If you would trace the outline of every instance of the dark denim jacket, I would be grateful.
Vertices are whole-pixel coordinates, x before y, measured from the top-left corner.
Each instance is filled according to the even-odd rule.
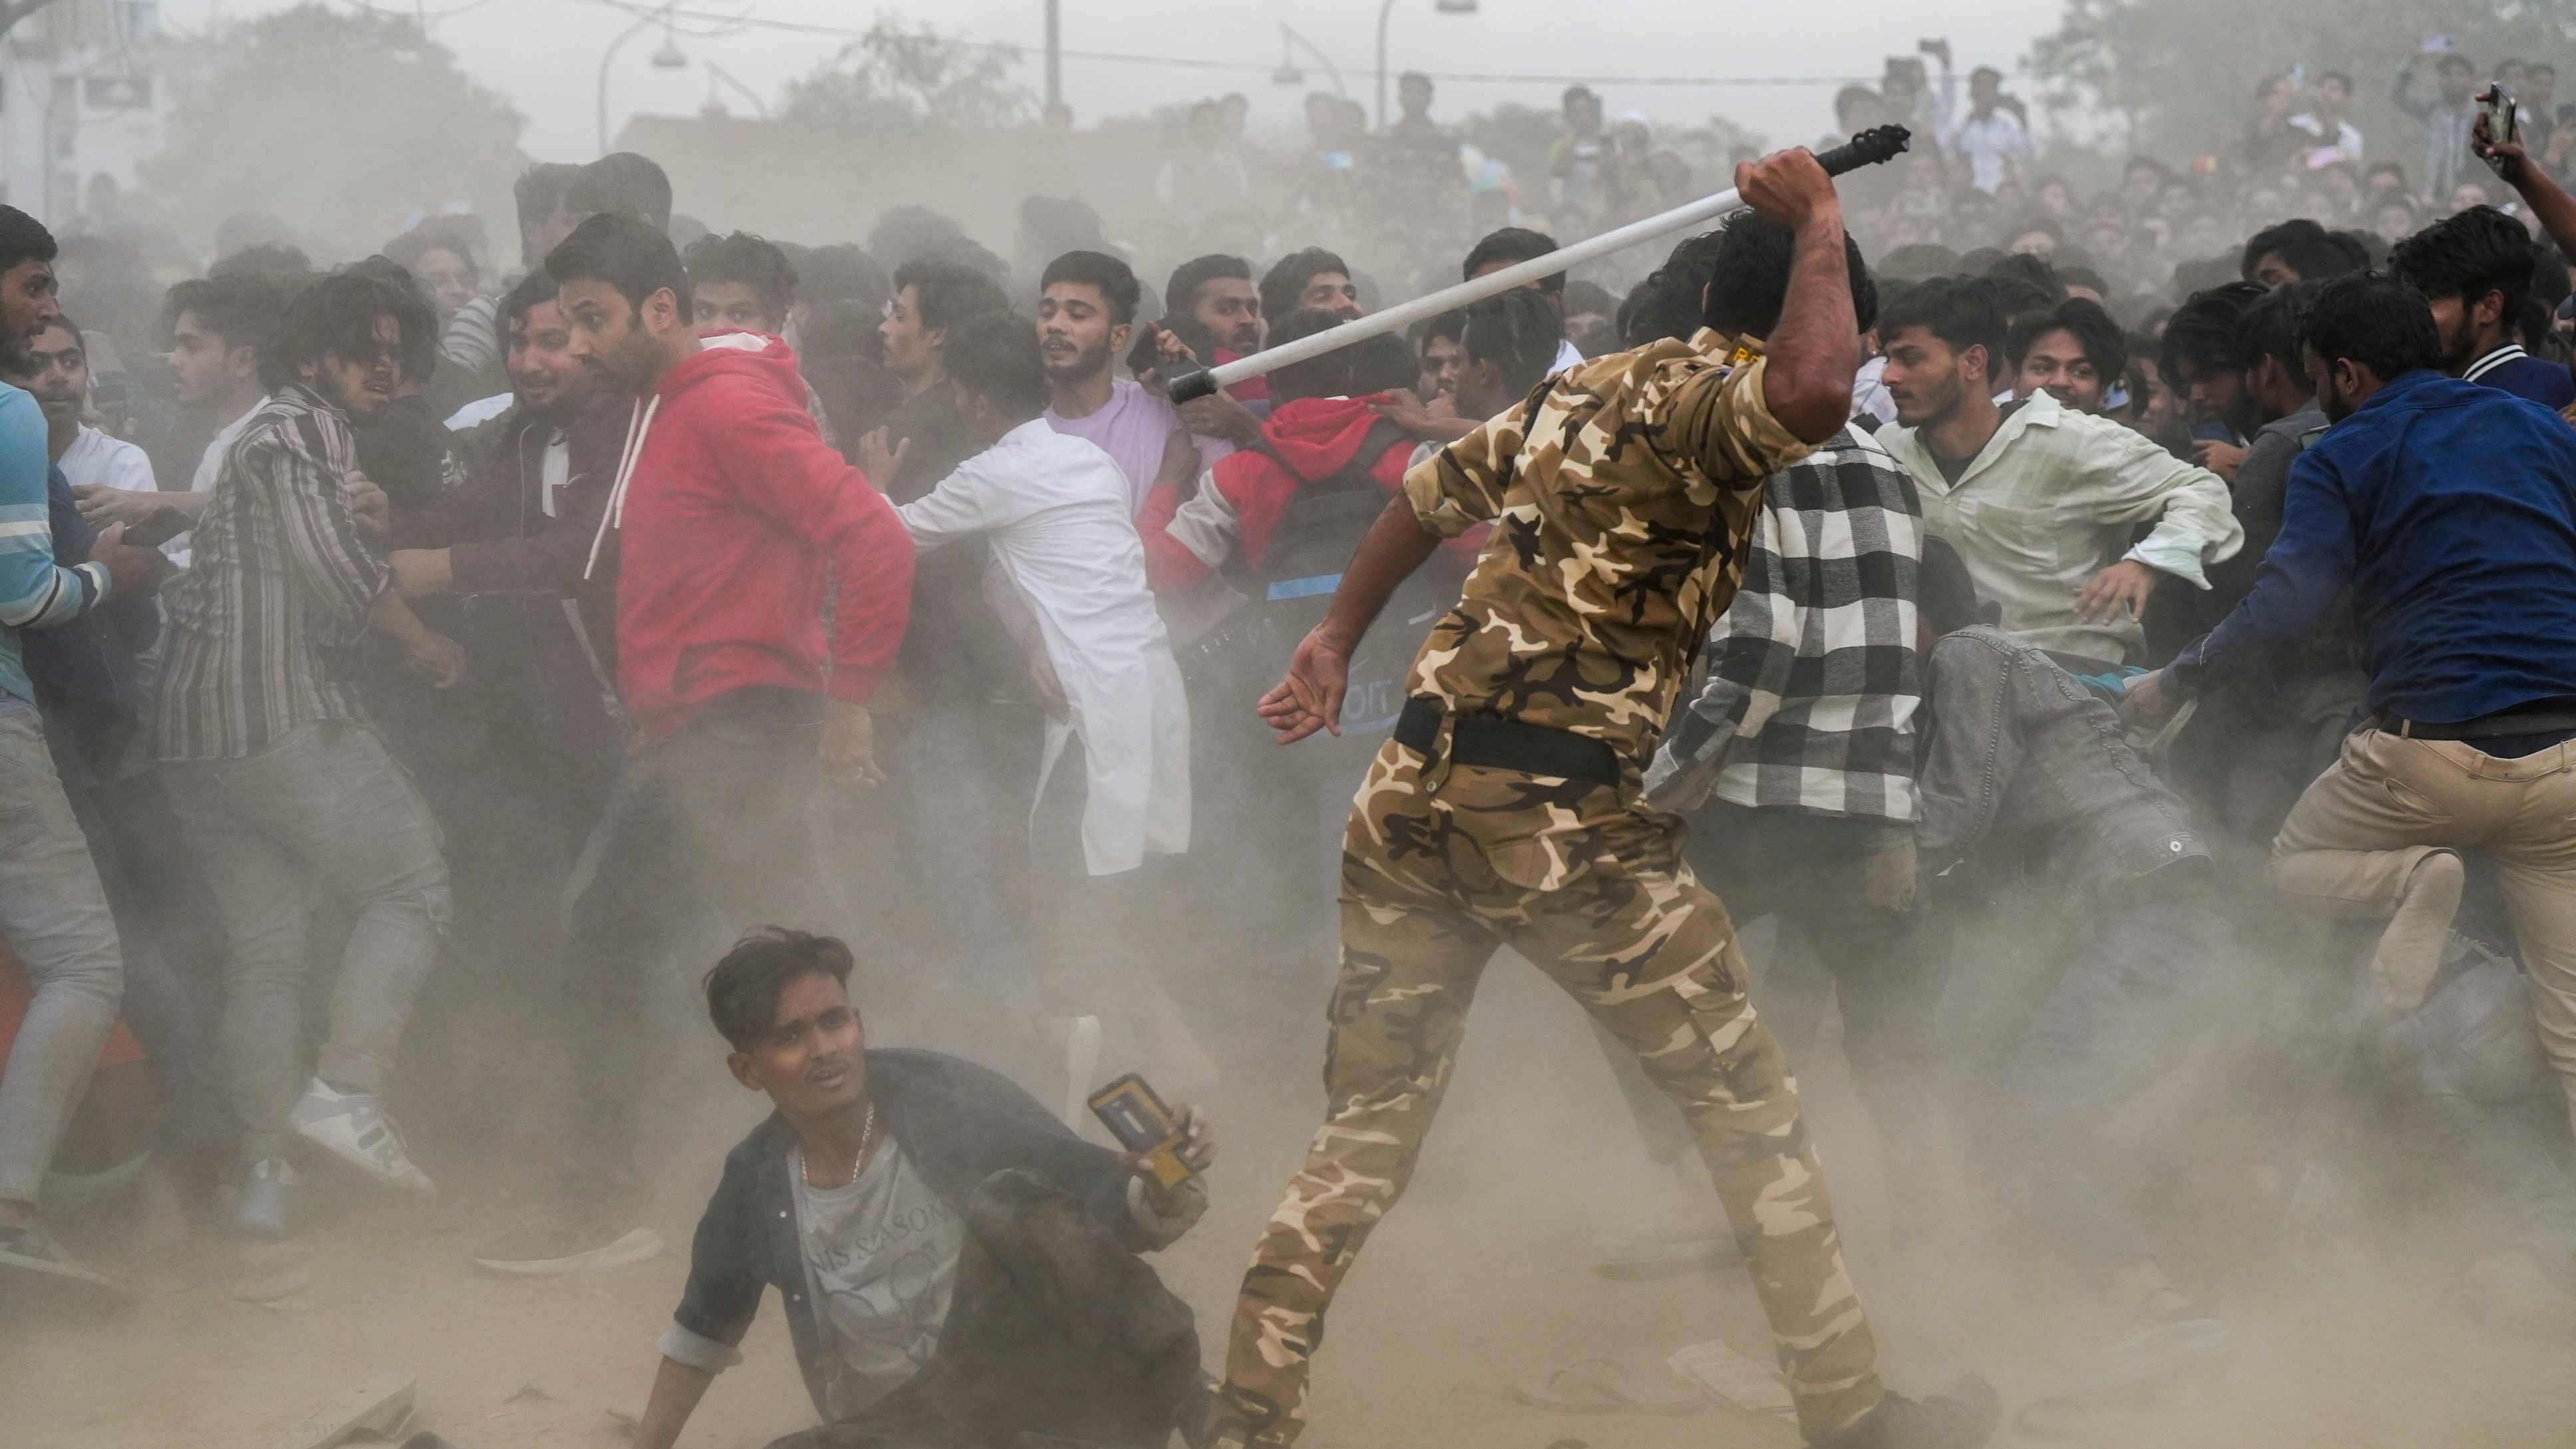
[[[999,1171],[1025,1168],[1076,1198],[1090,1218],[1139,1252],[1153,1245],[1127,1208],[1128,1172],[1119,1154],[1079,1139],[1020,1088],[999,1074],[954,1056],[914,1049],[881,1049],[865,1053],[868,1091],[888,1131],[926,1183],[962,1218],[977,1187]],[[756,1316],[764,1288],[776,1287],[783,1297],[799,1366],[819,1412],[824,1413],[828,1347],[809,1299],[792,1204],[793,1131],[775,1113],[732,1150],[693,1239],[691,1271],[674,1321],[689,1334],[737,1347]]]
[[[1985,844],[2009,854],[2032,883],[2099,891],[2125,886],[2169,865],[2208,859],[2207,845],[2190,824],[2185,805],[2160,783],[2125,740],[2117,713],[2032,646],[1982,625],[1943,636],[1930,654],[1933,725],[1920,784],[1923,812],[1917,840],[1927,860],[1947,864]]]

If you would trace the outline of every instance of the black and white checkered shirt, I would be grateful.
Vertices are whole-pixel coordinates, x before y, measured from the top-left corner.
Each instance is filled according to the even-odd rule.
[[[1848,427],[1814,454],[1768,477],[1740,588],[1706,645],[1707,685],[1676,717],[1647,775],[1648,798],[1663,809],[1692,809],[1714,796],[1734,803],[1903,822],[1918,819],[1916,718],[1921,704],[1922,673],[1914,647],[1923,527],[1921,502],[1910,474],[1866,435]]]

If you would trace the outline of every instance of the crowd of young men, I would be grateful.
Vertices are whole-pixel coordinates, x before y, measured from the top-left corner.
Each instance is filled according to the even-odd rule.
[[[121,1290],[47,1226],[50,1192],[156,1153],[229,1240],[292,1244],[324,1163],[404,1191],[438,1190],[387,1103],[437,1119],[470,1089],[397,1070],[426,981],[460,972],[524,1009],[570,1057],[548,1209],[471,1250],[488,1271],[545,1276],[646,1260],[653,1003],[695,961],[734,1076],[778,1109],[734,1154],[701,1229],[638,1442],[671,1445],[775,1286],[819,1417],[846,1435],[1285,1446],[1301,1432],[1325,1306],[1412,1172],[1488,958],[1509,945],[1590,1010],[1652,1154],[1698,1152],[1748,1260],[1805,1437],[1852,1447],[1983,1443],[1998,1407],[1980,1380],[1923,1401],[1886,1391],[1786,1052],[1813,1050],[1792,956],[1819,966],[1889,1183],[1928,1240],[1969,1201],[2030,1223],[2116,1310],[2102,1356],[2127,1383],[2225,1355],[2224,1302],[2129,1191],[2136,1114],[2231,1003],[2231,967],[2270,954],[2319,962],[2326,1017],[2401,1089],[2447,1103],[2441,1150],[2518,1225],[2500,1245],[2576,1290],[2576,1184],[2557,1163],[2576,1085],[2576,837],[2565,787],[2576,735],[2576,386],[2546,304],[2552,254],[2518,219],[2478,205],[2374,249],[2308,220],[2269,226],[2242,246],[2241,272],[2124,331],[2098,278],[2030,256],[1870,258],[1813,157],[1791,149],[1738,169],[1748,209],[1675,247],[1621,298],[1562,274],[1175,407],[1176,374],[1345,326],[1377,299],[1336,250],[1182,260],[1153,306],[1129,258],[1084,246],[1019,277],[941,217],[897,211],[859,248],[792,249],[740,231],[674,244],[669,183],[634,155],[524,179],[519,266],[491,269],[442,221],[338,269],[255,245],[168,289],[164,413],[107,407],[87,334],[55,302],[50,234],[0,211],[0,916],[17,1010],[0,1090],[0,1269]],[[1199,1221],[1206,1185],[1080,1142],[1066,1123],[1113,1064],[1204,1091],[1242,1028],[1186,1010],[1149,924],[1200,897],[1241,902],[1207,942],[1273,968],[1251,994],[1312,1009],[1319,924],[1340,915],[1324,1124],[1257,1245],[1212,1394],[1187,1315],[1136,1258]],[[1560,200],[1596,221],[1640,204],[1657,168],[1570,94]],[[1989,71],[1935,132],[1981,196],[2013,186],[2028,140]],[[2576,203],[2522,147],[2461,128],[2558,244],[2576,244]],[[2474,1000],[2524,1050],[2468,1100],[2445,1087]],[[955,1054],[867,1048],[856,1003],[882,991]],[[1409,81],[1382,160],[1436,171],[1429,84]],[[1014,1253],[1047,1263],[1079,1310],[1039,1311],[994,1283]],[[1554,249],[1536,229],[1493,227],[1462,254],[1468,279]],[[2511,1116],[2559,1097],[2537,1161],[2499,1168]],[[1758,983],[1734,925],[1767,915],[1785,927]],[[2003,935],[2032,967],[2007,986],[1962,943]],[[1224,180],[1223,115],[1190,160],[1174,186]],[[1178,1108],[1188,1164],[1213,1159],[1207,1114]]]

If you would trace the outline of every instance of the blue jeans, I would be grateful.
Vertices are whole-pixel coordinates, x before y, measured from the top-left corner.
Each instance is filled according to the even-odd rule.
[[[305,1084],[303,1003],[306,985],[318,963],[308,927],[318,897],[335,898],[354,922],[339,957],[324,1047],[309,1073],[345,1090],[382,1093],[421,982],[440,956],[450,925],[450,888],[438,830],[421,798],[372,726],[325,720],[295,728],[256,754],[239,759],[168,762],[162,767],[167,793],[223,920],[230,951],[224,1037],[246,1163],[284,1154],[293,1137],[287,1119]]]
[[[0,931],[27,971],[33,999],[0,1075],[0,1200],[32,1205],[71,1113],[83,1092],[122,999],[123,971],[117,934],[93,858],[44,744],[35,709],[19,700],[0,700]]]

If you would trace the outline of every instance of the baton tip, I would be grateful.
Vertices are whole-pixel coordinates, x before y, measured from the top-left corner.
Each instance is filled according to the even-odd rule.
[[[1213,395],[1218,389],[1212,372],[1204,368],[1197,368],[1173,376],[1169,386],[1169,400],[1177,406]]]

